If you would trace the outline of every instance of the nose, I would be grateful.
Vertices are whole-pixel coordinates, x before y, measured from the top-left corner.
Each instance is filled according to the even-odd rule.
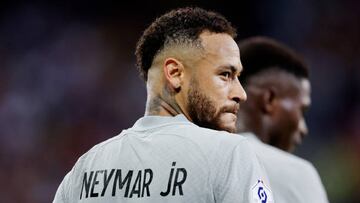
[[[299,129],[302,136],[303,137],[308,134],[308,128],[306,122],[304,118],[302,118],[299,123]]]
[[[232,89],[230,95],[232,100],[236,101],[238,103],[246,101],[247,97],[247,95],[245,91],[237,77],[236,78],[233,82]]]

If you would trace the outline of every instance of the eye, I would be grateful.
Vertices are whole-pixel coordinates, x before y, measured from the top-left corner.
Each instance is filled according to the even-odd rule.
[[[226,72],[222,72],[220,75],[227,79],[231,77],[231,72],[225,71]]]

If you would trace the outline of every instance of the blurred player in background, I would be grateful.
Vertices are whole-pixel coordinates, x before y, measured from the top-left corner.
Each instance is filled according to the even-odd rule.
[[[299,55],[289,48],[282,44],[272,39],[264,37],[254,37],[242,41],[239,45],[241,53],[241,59],[244,69],[239,78],[244,87],[248,97],[239,112],[238,127],[240,133],[247,135],[254,146],[260,160],[265,166],[274,194],[274,198],[277,203],[323,203],[328,202],[326,194],[318,173],[311,163],[290,153],[300,144],[308,131],[304,117],[304,114],[310,105],[311,101],[310,96],[310,84],[308,76],[308,68]]]
[[[137,121],[132,128],[125,130],[119,135],[95,146],[81,157],[70,172],[66,175],[57,191],[54,202],[196,202],[247,202],[273,202],[272,195],[266,178],[254,152],[245,138],[229,133],[236,130],[237,112],[241,102],[247,98],[238,78],[242,69],[238,46],[234,40],[235,30],[227,20],[219,14],[198,8],[184,8],[171,11],[158,18],[146,29],[138,42],[136,52],[138,68],[147,86],[147,99],[145,116]],[[217,129],[222,131],[211,130],[207,128]]]

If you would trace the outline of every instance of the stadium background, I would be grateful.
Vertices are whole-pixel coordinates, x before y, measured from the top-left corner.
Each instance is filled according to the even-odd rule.
[[[1,1],[0,8],[0,202],[50,202],[60,181],[71,168],[79,156],[88,150],[93,145],[117,134],[123,129],[131,126],[135,120],[143,115],[146,96],[144,84],[138,76],[134,64],[134,52],[135,44],[142,31],[155,17],[172,8],[190,5],[197,5],[220,12],[228,18],[238,29],[239,39],[255,35],[264,35],[276,38],[301,52],[311,66],[312,98],[312,106],[307,115],[310,132],[303,145],[295,152],[300,156],[310,160],[318,169],[332,203],[360,203],[360,58],[360,1],[352,0],[253,0],[233,2],[229,1],[161,0],[145,1],[133,0],[131,1],[67,1],[57,2]]]

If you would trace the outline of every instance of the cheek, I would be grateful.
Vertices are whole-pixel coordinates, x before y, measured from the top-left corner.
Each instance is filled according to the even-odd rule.
[[[229,88],[225,85],[227,84],[219,78],[217,77],[211,77],[210,79],[206,80],[200,81],[200,90],[210,98],[213,102],[217,104],[221,104],[227,97],[227,93]]]
[[[299,124],[300,118],[300,112],[298,109],[300,108],[293,102],[288,100],[284,100],[286,101],[282,102],[282,116],[281,120],[286,130],[287,128],[288,133],[293,134],[297,129]]]
[[[202,78],[200,79],[200,83],[202,83],[202,87],[204,88],[211,89],[215,91],[215,90],[222,89],[225,87],[224,81],[222,81],[219,77],[213,76],[211,76],[206,79],[207,78]]]

